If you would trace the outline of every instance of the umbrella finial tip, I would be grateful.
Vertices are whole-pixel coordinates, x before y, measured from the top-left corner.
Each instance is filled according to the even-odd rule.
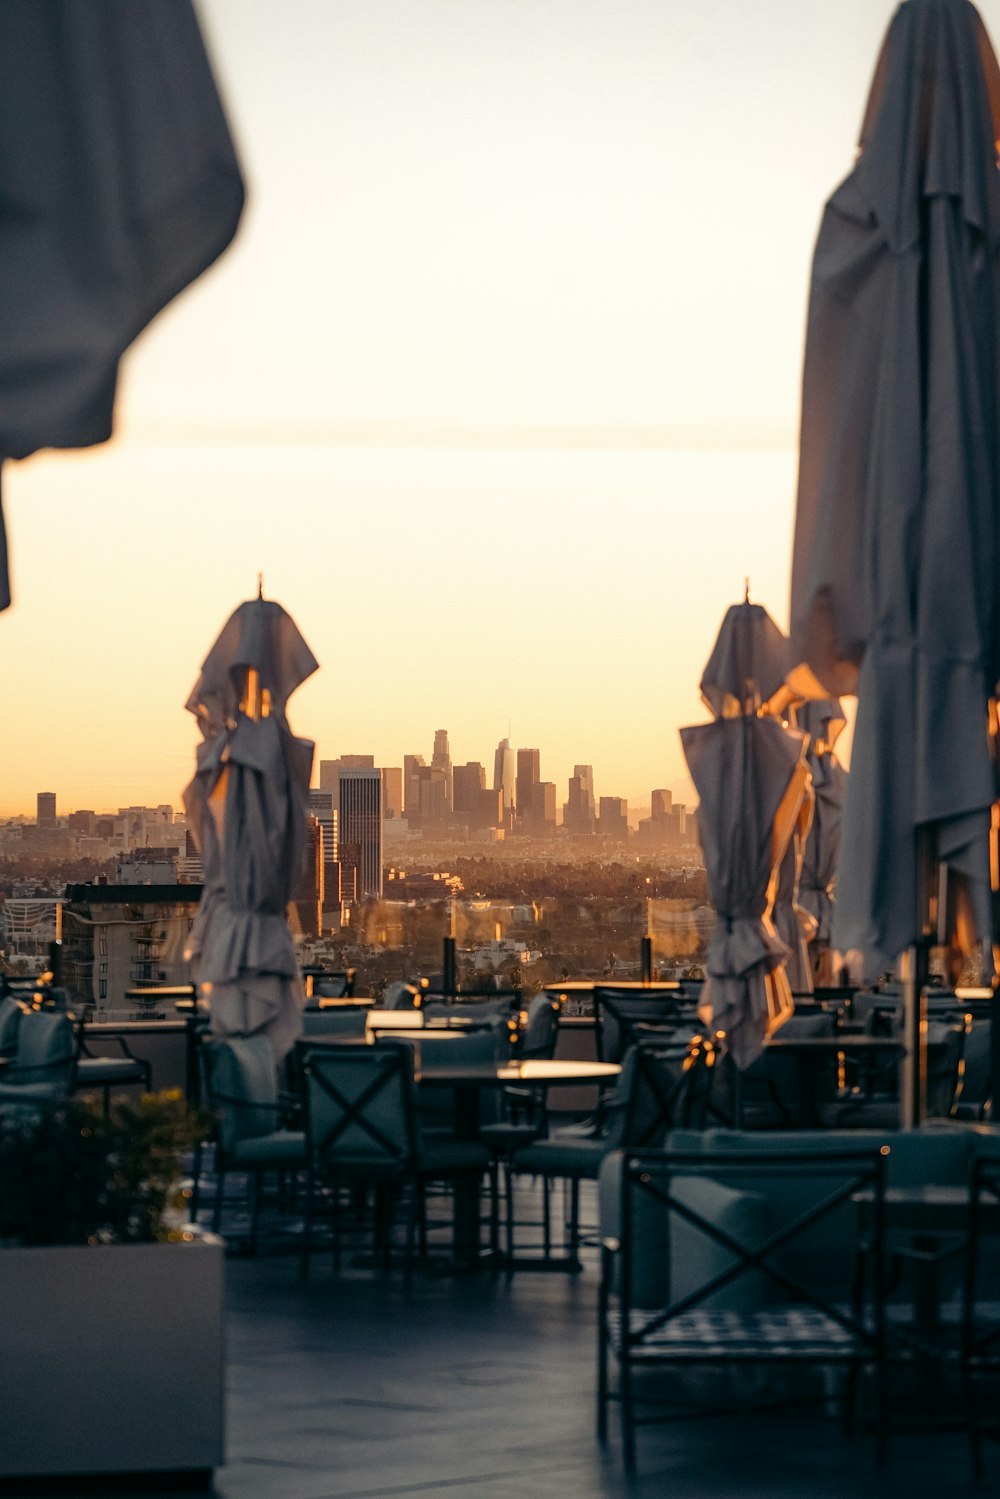
[[[263,599],[263,576],[262,572],[258,572],[258,599]]]
[[[744,603],[750,603],[750,581],[749,577],[745,577],[745,586]]]

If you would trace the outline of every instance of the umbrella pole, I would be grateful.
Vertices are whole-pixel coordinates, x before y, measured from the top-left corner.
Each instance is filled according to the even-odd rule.
[[[926,1043],[926,988],[931,942],[930,938],[921,938],[903,954],[903,999],[905,1056],[903,1060],[901,1098],[901,1124],[904,1129],[918,1128],[926,1115],[926,1084],[927,1066]]]

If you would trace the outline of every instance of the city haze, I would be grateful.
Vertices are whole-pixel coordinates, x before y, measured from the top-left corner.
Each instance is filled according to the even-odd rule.
[[[480,759],[510,727],[512,745],[538,745],[561,800],[575,761],[592,763],[600,787],[638,805],[684,776],[677,726],[704,718],[696,686],[724,610],[744,589],[786,623],[800,362],[810,255],[822,203],[849,168],[874,58],[893,5],[869,0],[668,6],[657,0],[516,0],[467,6],[452,0],[301,0],[280,12],[264,0],[203,0],[200,9],[245,162],[251,205],[234,249],[157,321],[125,362],[118,438],[107,448],[4,465],[16,607],[1,621],[4,685],[13,732],[5,736],[0,813],[28,812],[39,786],[58,786],[63,807],[177,802],[192,769],[196,730],[182,706],[222,622],[258,581],[294,615],[322,666],[290,703],[291,724],[328,755],[351,743],[390,765],[448,723],[455,759]],[[994,35],[1000,28],[1000,0],[980,6]]]

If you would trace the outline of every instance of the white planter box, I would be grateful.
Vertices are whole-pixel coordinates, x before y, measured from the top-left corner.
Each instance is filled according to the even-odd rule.
[[[0,1249],[0,1476],[208,1470],[223,1463],[223,1245],[217,1238],[188,1244]]]

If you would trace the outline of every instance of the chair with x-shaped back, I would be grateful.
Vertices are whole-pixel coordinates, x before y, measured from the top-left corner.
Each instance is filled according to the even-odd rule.
[[[301,1267],[303,1278],[307,1275],[311,1248],[316,1185],[324,1182],[332,1187],[335,1264],[339,1262],[340,1235],[337,1211],[340,1186],[374,1184],[382,1190],[377,1194],[382,1247],[387,1255],[393,1207],[402,1186],[411,1186],[407,1201],[407,1268],[412,1265],[415,1230],[421,1208],[424,1185],[430,1180],[480,1179],[489,1162],[489,1152],[477,1141],[423,1136],[415,1122],[414,1049],[404,1041],[396,1044],[384,1039],[377,1047],[329,1044],[308,1052],[304,1064],[307,1148],[307,1191]]]

